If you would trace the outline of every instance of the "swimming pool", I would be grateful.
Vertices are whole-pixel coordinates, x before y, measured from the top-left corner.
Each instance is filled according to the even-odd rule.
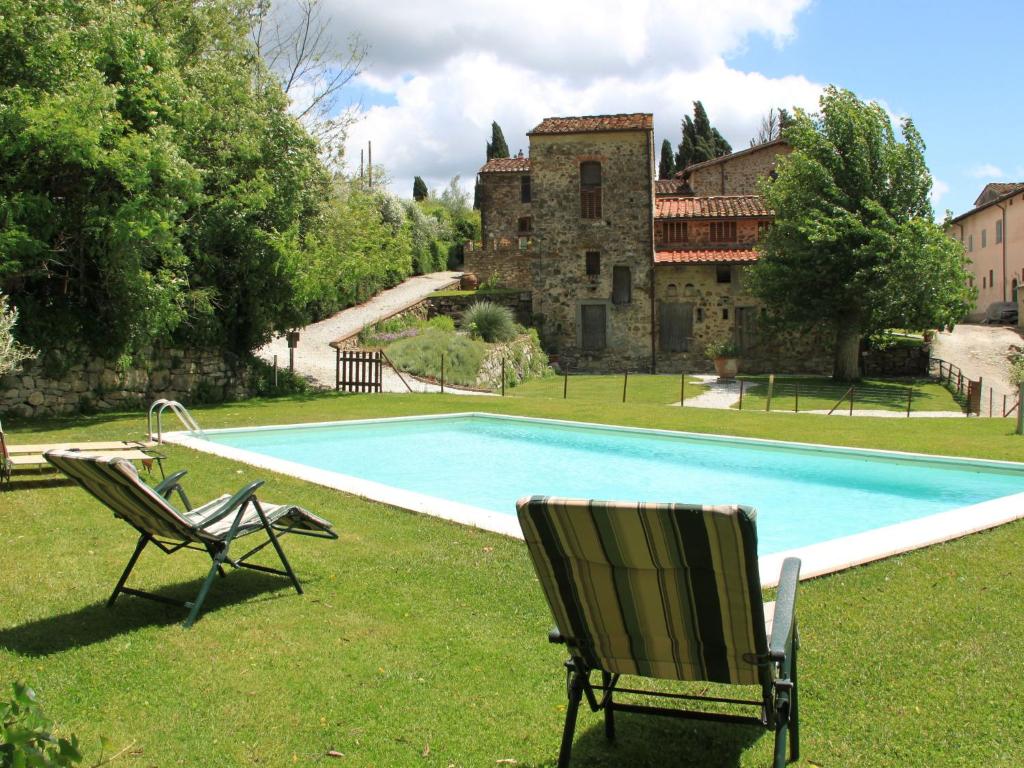
[[[514,500],[532,494],[611,499],[748,504],[758,509],[759,548],[765,572],[779,559],[798,550],[805,558],[805,572],[824,572],[994,525],[1024,514],[1024,464],[978,461],[598,425],[473,413],[232,430],[210,430],[202,438],[176,433],[168,439],[400,506],[519,536]]]

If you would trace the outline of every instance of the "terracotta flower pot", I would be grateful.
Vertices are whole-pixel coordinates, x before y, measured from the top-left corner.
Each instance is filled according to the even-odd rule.
[[[739,359],[735,357],[715,357],[714,362],[717,375],[721,379],[732,379],[738,374]]]

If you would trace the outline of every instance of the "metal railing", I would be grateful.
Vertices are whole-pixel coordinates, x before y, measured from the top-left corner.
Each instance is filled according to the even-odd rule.
[[[184,405],[178,401],[161,398],[153,402],[149,409],[147,417],[147,434],[150,441],[154,440],[153,423],[153,417],[155,412],[157,428],[155,439],[157,443],[162,443],[162,415],[165,410],[171,410],[190,433],[203,436],[204,432]]]

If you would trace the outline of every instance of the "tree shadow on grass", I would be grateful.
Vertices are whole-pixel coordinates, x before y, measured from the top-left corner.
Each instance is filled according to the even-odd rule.
[[[0,629],[0,647],[28,656],[44,656],[107,641],[119,635],[147,627],[181,624],[188,614],[188,609],[122,594],[111,608],[106,607],[106,599],[72,612],[31,621],[15,627]],[[203,617],[217,610],[262,596],[265,601],[286,596],[299,597],[287,580],[277,576],[245,570],[232,572],[225,578],[216,580],[200,612],[197,626],[201,626]],[[203,580],[199,578],[153,590],[154,594],[174,600],[191,601],[196,597]],[[277,591],[281,594],[267,594]]]
[[[741,764],[742,755],[760,739],[774,739],[773,735],[758,727],[683,720],[616,712],[616,738],[613,742],[606,739],[602,720],[587,722],[584,730],[578,727],[572,751],[571,767],[611,768],[621,766],[633,768],[660,768],[667,765],[698,768],[735,768]],[[524,768],[554,768],[557,764],[558,741],[553,739],[551,760],[522,766]],[[581,721],[590,717],[581,712]]]

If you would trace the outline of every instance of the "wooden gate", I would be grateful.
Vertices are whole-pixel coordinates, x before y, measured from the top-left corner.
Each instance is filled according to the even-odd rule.
[[[336,365],[336,390],[350,392],[382,392],[382,363],[380,351],[343,350],[337,350]]]
[[[976,381],[967,380],[967,397],[966,412],[969,414],[973,413],[980,416],[981,414],[981,404],[982,384],[981,380]]]

